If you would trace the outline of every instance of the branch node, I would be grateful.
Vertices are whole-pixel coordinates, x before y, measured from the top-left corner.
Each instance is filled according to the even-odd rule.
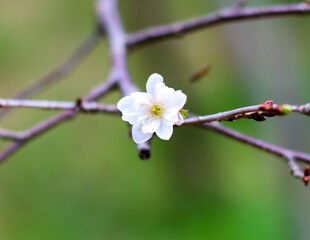
[[[269,100],[259,105],[259,110],[264,112],[264,115],[268,117],[279,116],[283,116],[291,113],[292,111],[292,106],[288,104],[284,104],[280,105],[277,106],[272,103],[274,102]]]
[[[78,98],[76,101],[76,110],[79,111],[86,112],[86,110],[83,105],[83,99],[82,98]]]

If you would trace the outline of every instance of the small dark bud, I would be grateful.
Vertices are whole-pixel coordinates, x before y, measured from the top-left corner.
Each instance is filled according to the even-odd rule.
[[[277,115],[274,113],[264,113],[264,116],[267,117],[273,117]]]
[[[151,151],[148,149],[141,149],[139,152],[139,157],[143,160],[148,160],[151,156]]]
[[[307,165],[304,169],[304,176],[309,176],[310,174],[310,167],[308,166]]]
[[[83,112],[90,112],[86,110],[83,106],[83,101],[85,101],[81,98],[78,98],[76,101],[76,110],[79,110]]]
[[[83,101],[82,98],[78,98],[76,101],[76,107],[79,109],[83,110],[83,106],[81,105],[83,105]]]
[[[259,114],[254,114],[252,117],[253,120],[260,122],[265,121],[267,118],[266,117]]]
[[[236,118],[235,117],[231,117],[226,120],[230,122],[236,121],[235,120]]]
[[[76,104],[79,108],[82,104],[82,99],[80,98],[79,97],[76,101]]]
[[[305,186],[307,186],[309,182],[309,177],[308,176],[304,176],[302,180],[304,182]]]

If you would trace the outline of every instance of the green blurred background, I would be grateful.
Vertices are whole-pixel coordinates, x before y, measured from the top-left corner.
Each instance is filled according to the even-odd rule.
[[[9,240],[64,239],[68,240],[131,239],[176,239],[180,240],[221,239],[257,239],[272,240],[309,239],[309,190],[289,174],[287,164],[280,159],[209,132],[191,127],[176,129],[172,139],[167,142],[155,138],[152,143],[152,158],[148,161],[139,161],[134,144],[127,137],[128,126],[118,118],[98,114],[81,116],[58,127],[31,142],[0,167],[0,239]],[[171,40],[140,48],[129,56],[130,74],[141,89],[145,88],[146,80],[151,73],[157,72],[163,75],[168,86],[183,90],[188,96],[187,109],[198,114],[209,114],[258,103],[271,99],[279,103],[303,104],[309,101],[308,95],[310,72],[309,63],[310,17],[263,20],[231,24],[197,32],[177,40]],[[73,1],[54,0],[50,1],[34,0],[0,0],[0,93],[2,98],[10,98],[14,93],[54,67],[68,56],[93,28],[95,22],[94,1],[77,0]],[[125,28],[130,32],[144,28],[197,16],[232,5],[235,1],[205,0],[184,1],[176,0],[120,0],[120,9]],[[245,120],[224,124],[245,133],[287,147],[308,152],[310,120],[305,117],[293,115],[285,118],[274,118],[262,123]],[[107,43],[105,39],[78,69],[66,79],[36,97],[36,99],[73,100],[85,94],[95,85],[106,78],[109,68]],[[18,110],[1,122],[1,127],[22,130],[55,113],[37,110]],[[204,64],[212,65],[211,73],[198,82],[191,84],[186,81],[190,75]],[[294,2],[271,0],[251,0],[248,5],[255,6]],[[120,97],[119,93],[112,93],[102,100],[106,103],[115,103]],[[9,144],[1,141],[1,149]]]

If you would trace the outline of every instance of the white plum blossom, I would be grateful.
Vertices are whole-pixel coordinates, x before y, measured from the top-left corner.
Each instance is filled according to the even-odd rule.
[[[187,97],[181,90],[175,90],[166,86],[163,81],[163,77],[155,72],[148,79],[146,86],[146,92],[135,92],[128,96],[122,98],[117,104],[118,109],[122,112],[122,119],[133,125],[132,130],[132,134],[133,140],[137,143],[141,143],[150,139],[155,132],[160,139],[169,140],[173,132],[173,125],[181,125],[184,121],[179,111],[182,109],[186,101]]]

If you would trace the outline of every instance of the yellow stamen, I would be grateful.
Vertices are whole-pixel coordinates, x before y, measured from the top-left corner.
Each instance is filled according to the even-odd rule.
[[[152,115],[155,116],[160,117],[163,113],[163,111],[159,105],[154,105],[152,110],[151,111]]]
[[[164,105],[160,103],[159,103],[152,105],[146,104],[142,104],[142,106],[144,106],[146,110],[144,113],[149,116],[149,118],[156,120],[161,119],[163,119]]]

